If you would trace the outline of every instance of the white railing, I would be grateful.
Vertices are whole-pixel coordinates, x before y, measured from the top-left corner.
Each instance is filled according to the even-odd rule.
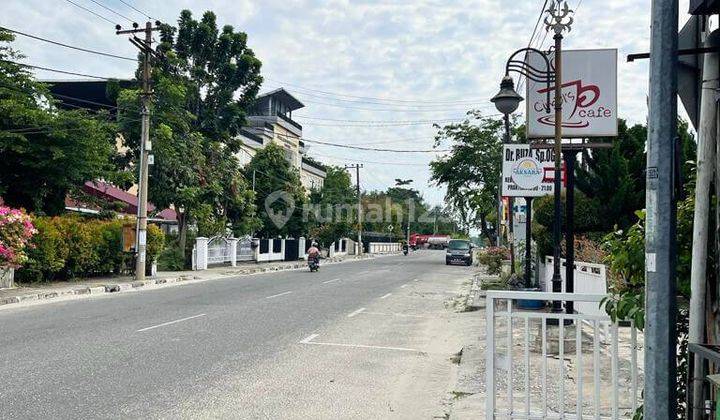
[[[368,252],[371,254],[382,254],[398,252],[402,250],[401,244],[396,242],[370,242],[368,246]]]
[[[557,300],[598,305],[605,295],[503,291],[488,291],[486,305],[486,419],[519,419],[631,419],[640,402],[641,377],[638,367],[638,334],[633,325],[622,327],[612,323],[609,345],[600,341],[600,326],[611,321],[607,315],[553,313],[544,311],[525,311],[513,308],[517,299],[549,301]]]

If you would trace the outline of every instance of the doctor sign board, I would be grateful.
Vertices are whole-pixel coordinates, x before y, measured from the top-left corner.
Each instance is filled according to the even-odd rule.
[[[570,50],[562,52],[562,138],[609,137],[617,136],[617,49],[598,49],[596,50]],[[554,138],[555,113],[554,108],[554,83],[550,87],[550,104],[546,103],[548,89],[546,83],[539,83],[528,79],[526,95],[527,137],[531,139],[536,138]],[[531,52],[526,57],[527,63],[534,68],[545,70],[545,62],[537,53]],[[554,54],[550,53],[549,58],[552,62]]]
[[[537,197],[552,194],[554,190],[553,178],[554,172],[553,149],[531,149],[529,145],[525,144],[512,145],[506,144],[503,149],[502,176],[502,196],[525,197]]]

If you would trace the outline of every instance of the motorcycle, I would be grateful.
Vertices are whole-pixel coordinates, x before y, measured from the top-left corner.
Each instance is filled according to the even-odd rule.
[[[403,249],[403,255],[407,256],[409,251],[408,247],[406,246],[404,246]]]
[[[308,267],[309,265],[310,272],[318,271],[319,269],[319,259],[316,257],[312,258],[309,258],[308,263]]]

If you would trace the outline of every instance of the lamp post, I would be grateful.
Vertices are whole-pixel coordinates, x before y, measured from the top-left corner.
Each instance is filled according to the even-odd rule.
[[[553,238],[554,245],[553,272],[553,292],[558,293],[562,292],[562,281],[560,271],[560,256],[562,212],[561,193],[562,135],[562,71],[561,60],[563,32],[571,30],[573,19],[571,15],[572,11],[564,0],[553,0],[550,6],[546,11],[547,15],[544,21],[547,31],[553,31],[555,43],[553,55],[554,62],[552,66],[550,60],[545,52],[532,48],[525,48],[515,51],[510,57],[506,65],[506,73],[501,84],[501,90],[492,100],[500,112],[504,110],[515,110],[522,99],[515,91],[509,73],[513,71],[522,74],[530,80],[541,83],[546,83],[547,101],[548,111],[552,103],[554,107],[554,203],[554,215]],[[544,61],[545,69],[538,69],[525,60],[514,59],[521,53],[536,53]],[[562,312],[562,305],[560,301],[553,301],[553,312]],[[550,101],[550,90],[554,90],[554,102]],[[554,83],[554,89],[551,89],[551,83]]]

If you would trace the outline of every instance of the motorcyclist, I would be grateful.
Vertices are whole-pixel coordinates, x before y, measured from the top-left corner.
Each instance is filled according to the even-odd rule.
[[[311,246],[307,251],[308,256],[308,260],[315,260],[316,263],[319,263],[320,250],[319,250],[317,242],[312,242]]]

